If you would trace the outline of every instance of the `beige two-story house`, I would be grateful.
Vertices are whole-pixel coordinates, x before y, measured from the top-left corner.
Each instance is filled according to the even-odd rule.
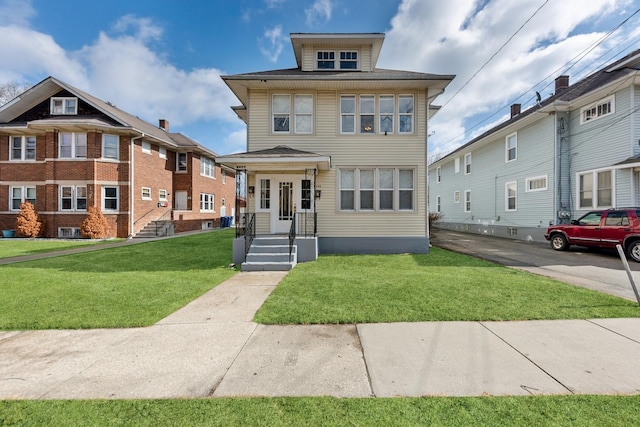
[[[380,33],[354,34],[322,34],[292,33],[291,38],[296,60],[296,68],[223,76],[224,80],[242,103],[233,109],[247,125],[247,152],[219,157],[218,161],[246,174],[245,187],[248,202],[244,218],[238,218],[238,240],[234,254],[235,263],[244,261],[256,236],[289,236],[297,251],[298,262],[313,259],[320,253],[427,253],[429,249],[426,183],[427,120],[438,109],[430,105],[452,80],[453,75],[439,75],[375,68],[385,37]]]

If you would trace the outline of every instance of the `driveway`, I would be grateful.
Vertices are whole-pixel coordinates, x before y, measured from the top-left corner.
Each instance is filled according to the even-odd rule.
[[[486,259],[510,267],[516,268],[576,285],[635,301],[635,296],[623,264],[615,250],[597,250],[574,246],[565,252],[554,251],[547,243],[530,242],[440,229],[435,229],[431,239],[432,245],[438,247]],[[640,264],[629,260],[629,263],[636,286],[640,286]]]

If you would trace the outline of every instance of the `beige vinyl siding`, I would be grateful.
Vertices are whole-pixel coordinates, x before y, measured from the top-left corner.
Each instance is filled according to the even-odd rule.
[[[346,46],[342,46],[338,47],[334,46],[304,46],[302,50],[302,56],[301,65],[302,71],[314,71],[316,64],[316,53],[318,50],[329,51],[334,51],[336,54],[336,69],[339,69],[339,51],[357,51],[359,56],[359,61],[360,71],[368,72],[373,70],[373,65],[372,67],[371,46],[356,46],[352,47]]]
[[[249,94],[250,101],[249,105],[251,106],[248,112],[248,124],[247,128],[248,132],[247,139],[247,147],[248,151],[254,151],[261,148],[256,148],[253,143],[256,138],[271,134],[270,96],[269,92],[265,90],[252,90]]]
[[[364,72],[368,72],[372,71],[373,67],[371,63],[371,51],[370,47],[364,47],[359,50],[360,57],[360,70]]]

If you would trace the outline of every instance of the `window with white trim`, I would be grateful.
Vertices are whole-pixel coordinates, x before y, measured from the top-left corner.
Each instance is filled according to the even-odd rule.
[[[379,125],[380,133],[388,134],[392,134],[394,131],[395,101],[395,97],[392,95],[380,95],[378,99],[379,116]]]
[[[414,178],[415,170],[403,168],[372,168],[362,169],[355,168],[351,169],[340,169],[338,186],[341,211],[413,211],[415,203],[414,197]]]
[[[436,212],[439,213],[441,212],[441,197],[439,194],[436,198]]]
[[[414,95],[402,95],[382,94],[376,96],[372,95],[345,95],[340,96],[340,133],[345,134],[388,134],[392,133],[409,134],[413,133]]]
[[[436,170],[436,183],[441,183],[441,167],[437,167]]]
[[[399,133],[404,134],[413,133],[414,98],[413,95],[400,95],[398,98],[399,129]]]
[[[58,238],[69,238],[76,239],[81,237],[80,228],[76,227],[59,227],[58,230]]]
[[[514,134],[508,135],[505,139],[505,162],[509,162],[513,161],[517,159],[517,133],[512,133]]]
[[[375,133],[375,97],[372,95],[361,95],[360,98],[359,108],[360,133]]]
[[[456,174],[460,172],[460,158],[458,157],[459,158],[455,158],[454,163],[454,171]]]
[[[159,200],[162,201],[167,201],[168,199],[168,193],[166,189],[160,189],[159,192]]]
[[[613,170],[605,170],[603,171],[595,171],[578,174],[578,207],[581,209],[606,208],[613,207],[613,191],[614,187],[613,174]]]
[[[102,134],[102,158],[107,159],[118,160],[119,156],[119,136],[111,134]]]
[[[465,190],[464,195],[464,207],[465,212],[471,212],[471,190]]]
[[[594,103],[582,108],[580,111],[581,124],[615,113],[615,96],[611,95]]]
[[[330,70],[335,69],[335,51],[316,51],[316,69],[321,70]]]
[[[200,193],[200,211],[203,212],[213,212],[214,210],[214,200],[215,196],[213,194],[207,193]]]
[[[547,182],[548,178],[546,174],[545,176],[540,176],[536,177],[526,178],[525,183],[525,191],[527,192],[544,191],[548,189]]]
[[[102,186],[102,211],[108,211],[113,212],[118,211],[119,207],[119,187],[115,186]]]
[[[10,160],[15,161],[34,161],[36,157],[36,136],[10,136]]]
[[[339,66],[340,69],[355,70],[359,69],[358,58],[358,51],[340,51],[339,54],[340,59]]]
[[[9,210],[14,211],[19,211],[21,204],[28,201],[35,206],[36,200],[36,186],[14,186],[16,187],[11,187],[10,191],[11,197],[9,206]]]
[[[293,96],[286,94],[274,94],[272,97],[272,132],[277,133],[311,134],[313,131],[313,112],[314,108],[313,101],[313,96],[310,94],[297,94]],[[291,128],[291,117],[293,111],[293,120],[294,126]]]
[[[142,141],[141,146],[142,153],[147,154],[152,154],[151,144],[150,143],[146,141]]]
[[[259,191],[260,199],[260,209],[270,209],[270,179],[260,179],[260,187]]]
[[[84,185],[60,185],[60,194],[59,211],[87,211],[87,187]]]
[[[461,196],[461,192],[458,190],[454,192],[454,203],[458,204],[459,202],[460,204]]]
[[[166,147],[159,147],[159,158],[163,159],[167,159],[167,151]]]
[[[296,94],[294,97],[294,112],[295,118],[294,129],[294,133],[299,134],[310,134],[313,130],[313,97],[309,94]]]
[[[73,132],[69,133],[65,132],[59,134],[59,158],[63,159],[82,158],[87,158],[87,137],[86,133],[77,133]]]
[[[214,160],[211,159],[206,157],[201,157],[200,162],[200,174],[208,177],[215,178],[215,164]]]
[[[274,94],[272,98],[272,131],[275,133],[289,133],[290,129],[290,116],[291,106],[290,95],[278,95]]]
[[[517,182],[513,182],[509,182],[505,183],[505,211],[517,211]]]
[[[465,167],[465,175],[467,175],[471,173],[471,169],[472,159],[471,153],[467,153],[464,157]]]
[[[356,110],[355,105],[355,95],[343,95],[340,99],[341,127],[341,133],[346,134],[355,134],[355,114]]]
[[[301,193],[300,208],[304,210],[309,210],[312,206],[312,199],[313,201],[312,195],[311,180],[307,179],[303,179],[301,182]]]
[[[147,187],[142,187],[141,192],[141,196],[142,200],[152,200],[151,192],[151,188]]]
[[[50,115],[77,115],[77,107],[78,105],[77,98],[73,97],[52,97],[50,104]]]
[[[186,172],[187,170],[187,153],[177,153],[176,158],[176,171],[179,172]]]
[[[227,175],[225,170],[221,169],[221,179],[223,184],[226,184],[226,177]]]

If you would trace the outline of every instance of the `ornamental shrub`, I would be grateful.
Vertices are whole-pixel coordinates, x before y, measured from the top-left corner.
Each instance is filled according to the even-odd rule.
[[[108,237],[109,233],[109,226],[105,216],[104,216],[99,208],[91,205],[88,209],[87,215],[82,223],[80,232],[83,238],[99,239]]]
[[[23,237],[35,238],[39,235],[43,228],[43,224],[40,220],[33,204],[27,201],[21,204],[19,213],[16,220],[15,227],[17,235]]]

